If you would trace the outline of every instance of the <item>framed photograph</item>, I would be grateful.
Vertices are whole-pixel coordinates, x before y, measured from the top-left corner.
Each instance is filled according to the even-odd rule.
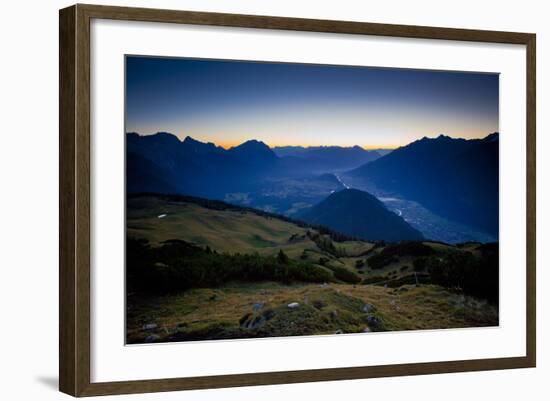
[[[60,390],[74,396],[85,396],[534,367],[536,359],[535,270],[535,34],[85,5],[76,5],[60,11]]]

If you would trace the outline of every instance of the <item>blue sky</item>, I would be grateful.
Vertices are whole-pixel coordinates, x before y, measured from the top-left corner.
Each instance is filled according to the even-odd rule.
[[[275,63],[127,56],[126,61],[126,131],[150,134],[160,131],[171,132],[182,139],[189,135],[196,139],[228,147],[253,139],[261,140],[271,146],[292,145],[314,146],[321,145],[359,146],[370,148],[402,146],[424,136],[430,137],[445,134],[453,137],[480,138],[498,130],[499,80],[496,74],[468,73],[303,64]]]

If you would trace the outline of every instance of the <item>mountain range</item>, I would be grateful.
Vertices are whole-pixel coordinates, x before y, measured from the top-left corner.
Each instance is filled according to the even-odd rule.
[[[262,176],[274,173],[278,167],[278,158],[268,146],[259,141],[251,140],[228,150],[210,143],[203,143],[187,136],[182,142],[174,135],[167,133],[158,133],[153,135],[141,136],[135,133],[128,133],[127,138],[127,192],[150,191],[169,186],[173,193],[182,193],[214,198],[223,198],[224,194],[230,192],[246,192],[254,189]],[[144,158],[148,173],[144,174]]]
[[[288,146],[274,147],[273,150],[276,155],[282,158],[287,158],[287,160],[295,159],[296,163],[307,164],[310,170],[315,170],[321,173],[328,171],[334,172],[348,170],[361,165],[375,160],[381,157],[381,153],[375,150],[366,150],[357,145],[352,147],[326,146],[302,147],[304,146]]]
[[[469,225],[493,235],[498,235],[499,207],[499,133],[494,133],[482,139],[467,140],[451,138],[444,135],[431,139],[426,137],[393,151],[389,154],[346,173],[355,186],[377,194],[397,196],[417,202],[433,212],[450,220]]]
[[[415,219],[413,228],[404,219],[386,208],[378,199],[393,197],[415,202],[435,214],[451,221],[472,227],[498,237],[499,134],[495,133],[481,139],[468,140],[451,138],[443,135],[436,138],[423,138],[383,155],[377,151],[368,151],[358,147],[270,147],[258,140],[250,140],[227,150],[212,143],[200,142],[188,136],[182,141],[174,135],[162,132],[152,135],[127,134],[127,193],[152,192],[182,194],[219,200],[285,215],[324,225],[347,234],[369,239],[407,239],[422,238],[422,225],[431,223]],[[362,191],[342,191],[351,187]]]
[[[172,134],[161,132],[153,135],[127,134],[127,191],[132,192],[155,191],[169,189],[173,192],[222,199],[229,193],[245,193],[258,191],[265,186],[265,179],[276,180],[283,178],[306,178],[315,180],[315,177],[352,168],[381,157],[377,152],[367,151],[359,147],[329,147],[307,148],[305,154],[300,156],[286,155],[279,155],[262,141],[250,140],[227,150],[212,143],[203,143],[188,136],[182,141]]]

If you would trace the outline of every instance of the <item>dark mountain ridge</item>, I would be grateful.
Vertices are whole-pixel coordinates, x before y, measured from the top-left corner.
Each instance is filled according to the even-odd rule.
[[[379,158],[381,154],[373,150],[366,150],[356,145],[352,147],[328,146],[315,146],[311,147],[291,146],[273,147],[275,154],[290,164],[301,164],[319,173],[330,172],[337,170],[348,170]]]
[[[248,163],[255,162],[274,163],[278,158],[274,152],[264,143],[260,141],[256,140],[249,140],[239,145],[228,149],[228,153],[236,157],[240,158],[244,160]]]
[[[181,145],[186,151],[190,151],[197,154],[205,154],[212,153],[221,154],[226,150],[221,147],[216,146],[215,144],[210,142],[206,143],[200,142],[189,136],[187,136],[181,144]]]
[[[301,148],[301,150],[310,152],[309,156],[300,155],[279,157],[276,151],[260,141],[251,140],[227,150],[212,143],[204,143],[187,136],[182,142],[172,134],[162,132],[154,135],[141,136],[134,133],[127,133],[127,191],[131,193],[148,191],[185,194],[213,199],[225,200],[291,215],[307,207],[318,203],[343,186],[339,177],[353,187],[365,190],[378,196],[397,196],[420,204],[430,211],[451,221],[467,225],[494,236],[498,236],[498,133],[476,140],[455,139],[442,135],[437,138],[424,138],[386,154],[344,173],[339,169],[352,153],[363,154],[367,151],[357,146],[351,148],[329,147]]]
[[[182,142],[174,135],[164,132],[151,135],[127,134],[127,191],[134,192],[156,190],[160,191],[165,188],[170,188],[172,192],[221,199],[232,193],[248,193],[266,191],[267,181],[295,178],[316,180],[318,175],[334,171],[339,168],[359,165],[366,160],[371,160],[380,155],[364,151],[361,147],[347,148],[329,147],[316,150],[322,155],[308,158],[280,157],[265,143],[252,139],[227,150],[212,143],[204,143],[187,136]],[[355,162],[350,162],[350,151],[362,158]],[[329,194],[328,189],[322,196]]]
[[[416,201],[435,213],[454,221],[470,225],[493,235],[498,235],[498,224],[499,146],[498,133],[494,133],[484,138],[470,140],[450,138],[444,135],[431,139],[425,137],[406,146],[397,149],[389,154],[345,174],[361,183],[362,187],[378,192],[397,194],[407,199]]]
[[[401,217],[387,209],[382,202],[369,193],[355,189],[344,189],[331,195],[316,205],[300,213],[296,217],[310,223],[325,226],[348,235],[366,240],[382,240],[393,242],[407,240],[423,240],[422,234],[411,226]]]
[[[260,177],[270,173],[275,166],[276,157],[265,144],[248,142],[238,147],[227,150],[210,143],[203,143],[187,136],[184,141],[180,141],[176,136],[165,133],[142,136],[130,132],[127,136],[127,181],[133,185],[128,185],[128,190],[132,192],[148,191],[159,186],[153,181],[160,179],[171,186],[172,192],[192,194],[199,196],[218,198],[223,196],[226,192],[248,191],[254,189],[256,183]],[[146,160],[148,173],[143,175],[143,160]]]

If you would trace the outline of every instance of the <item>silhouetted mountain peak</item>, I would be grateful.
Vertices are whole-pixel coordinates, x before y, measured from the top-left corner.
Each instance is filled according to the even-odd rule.
[[[264,142],[254,139],[252,139],[232,148],[233,149],[237,149],[241,148],[242,149],[246,148],[253,149],[264,149],[271,150],[268,145],[267,146]]]
[[[327,199],[337,200],[339,201],[347,199],[354,199],[366,201],[371,202],[378,202],[382,206],[384,205],[374,196],[368,192],[359,190],[354,188],[348,188],[334,193],[330,195]]]
[[[154,134],[142,136],[142,138],[146,138],[145,139],[156,144],[169,145],[177,146],[181,144],[181,143],[178,137],[170,133],[166,132],[158,132]]]
[[[454,138],[445,134],[441,133],[436,137],[431,137],[425,136],[418,140],[414,141],[408,145],[402,147],[400,148],[404,148],[415,144],[430,144],[428,143],[437,144],[459,142],[465,141],[464,139],[460,138]]]
[[[419,240],[423,238],[422,234],[407,223],[404,219],[387,209],[382,202],[368,192],[355,189],[345,189],[332,194],[316,205],[300,214],[299,218],[314,224],[320,224],[346,234],[368,240],[385,240],[389,241],[414,240]]]
[[[485,142],[495,142],[499,141],[499,134],[500,133],[496,132],[489,135],[482,139]]]
[[[381,157],[380,153],[372,150],[367,150],[357,145],[351,147],[333,146],[285,146],[273,148],[274,153],[279,157],[285,159],[285,162],[291,163],[294,167],[294,171],[303,171],[308,170],[317,173],[328,172],[343,171],[357,167]]]
[[[258,158],[265,159],[276,159],[277,157],[270,147],[263,142],[253,139],[245,142],[237,146],[231,148],[229,151],[240,156],[258,159]]]
[[[220,147],[217,147],[214,143],[210,142],[205,143],[197,140],[189,136],[186,136],[183,142],[184,147],[194,153],[201,154],[210,153],[214,152],[219,153],[224,152],[224,149]]]
[[[161,131],[149,136],[159,138],[175,141],[180,142],[179,138],[175,135],[171,133],[162,131]]]
[[[494,133],[482,139],[472,139],[454,138],[444,135],[433,138],[424,138],[402,147],[383,157],[348,173],[360,180],[368,188],[375,188],[380,191],[397,194],[406,199],[413,200],[435,213],[452,221],[468,225],[492,235],[498,234],[498,190],[499,164],[498,133]]]
[[[347,188],[342,190],[335,192],[328,196],[323,202],[333,202],[341,204],[345,204],[348,206],[353,206],[362,207],[367,205],[370,207],[376,207],[376,209],[387,211],[390,212],[386,208],[384,204],[373,195],[365,191],[353,188]]]
[[[186,136],[183,141],[184,144],[203,144],[203,142],[201,142],[195,139],[190,136]]]

